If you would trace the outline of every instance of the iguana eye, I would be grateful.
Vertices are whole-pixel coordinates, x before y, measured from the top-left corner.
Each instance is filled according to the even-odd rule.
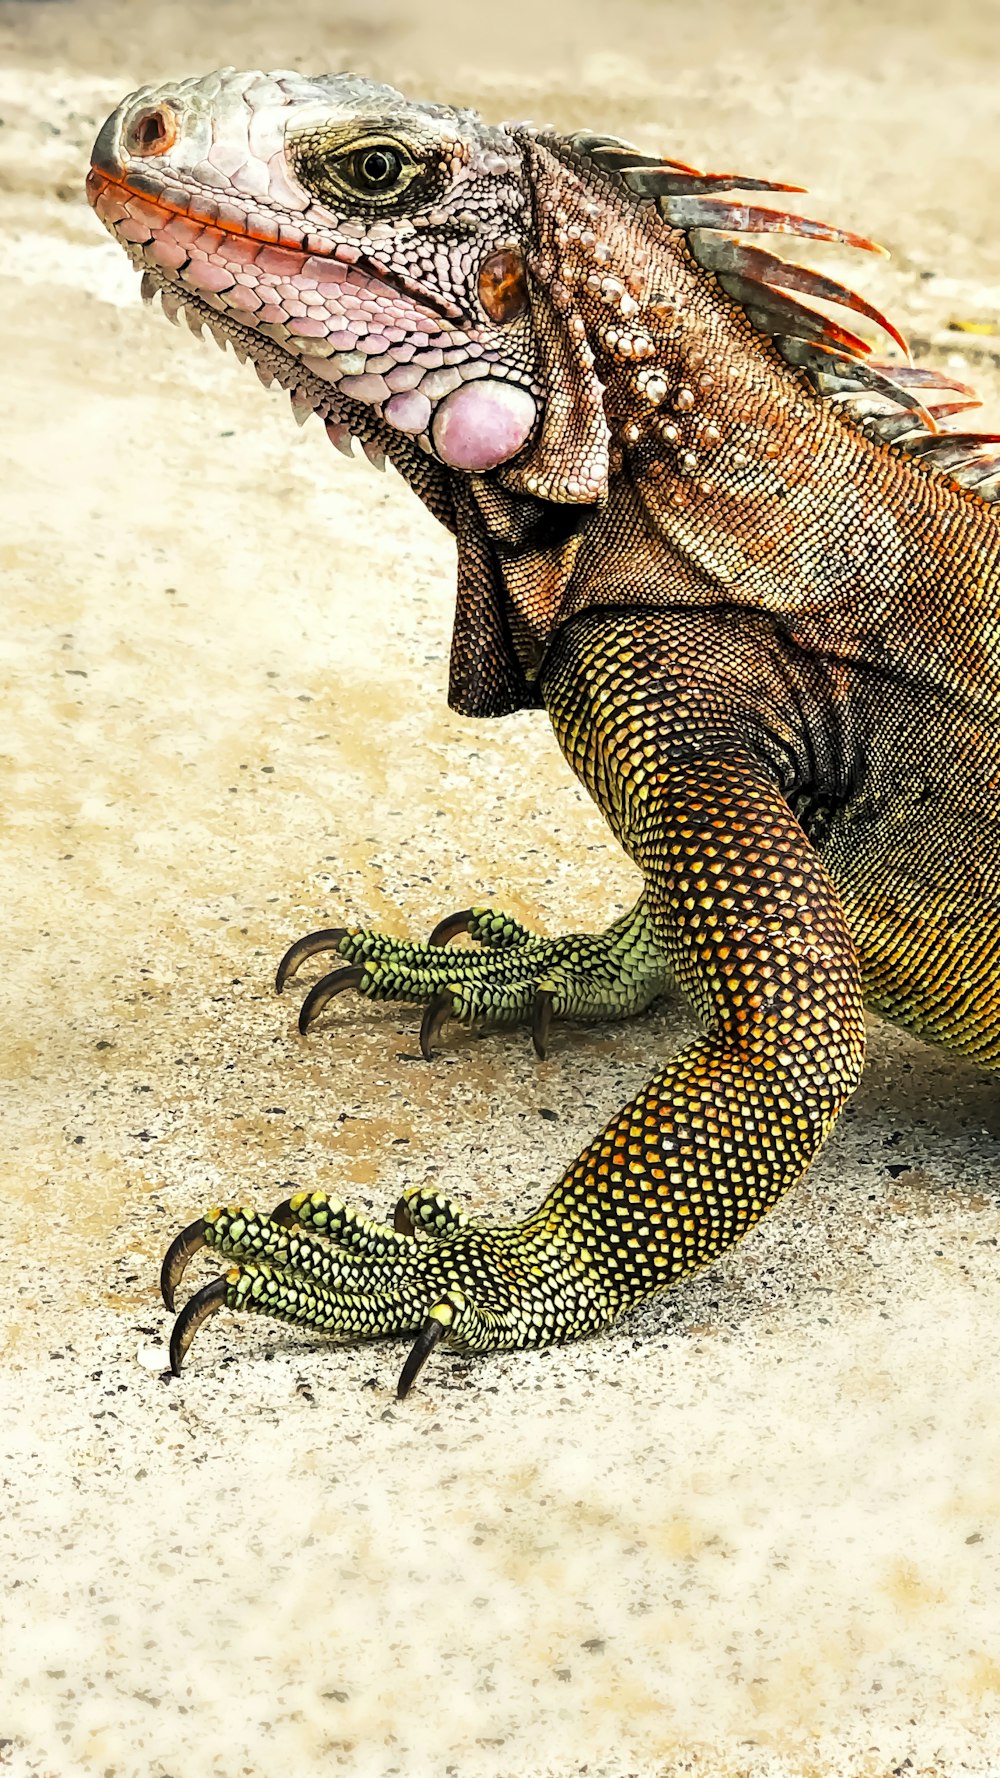
[[[375,191],[386,191],[396,184],[402,170],[402,160],[397,150],[390,147],[372,147],[363,150],[352,156],[349,163],[352,176],[359,186]]]
[[[383,135],[374,123],[369,130],[362,126],[348,135],[321,124],[312,126],[300,132],[291,127],[285,145],[300,180],[320,202],[339,208],[345,199],[359,201],[374,212],[388,211],[406,195],[407,202],[426,189],[429,166],[419,147],[411,148],[405,139]]]
[[[418,170],[412,160],[395,143],[377,142],[357,147],[345,155],[337,157],[336,170],[344,184],[362,195],[382,197],[394,195],[406,188]]]

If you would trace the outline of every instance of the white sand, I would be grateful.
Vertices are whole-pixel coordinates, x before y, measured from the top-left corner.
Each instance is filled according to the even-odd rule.
[[[589,1346],[468,1362],[440,1356],[403,1407],[393,1401],[401,1348],[341,1352],[263,1323],[220,1316],[198,1339],[181,1382],[166,1382],[156,1272],[166,1239],[210,1200],[240,1196],[268,1205],[295,1183],[326,1186],[385,1212],[405,1184],[432,1178],[486,1216],[525,1207],[685,1029],[676,1008],[623,1029],[561,1035],[538,1066],[525,1035],[450,1041],[433,1069],[417,1061],[414,1015],[341,1002],[307,1044],[293,1033],[299,995],[272,997],[272,967],[289,939],[322,922],[367,919],[421,934],[446,910],[486,897],[549,929],[603,924],[633,885],[537,716],[476,727],[447,714],[444,697],[452,592],[451,546],[397,479],[342,461],[247,371],[142,311],[134,277],[81,200],[86,151],[105,112],[140,81],[218,64],[347,66],[499,114],[614,129],[680,157],[810,183],[816,210],[887,241],[892,263],[844,267],[919,337],[998,312],[997,9],[976,2],[780,8],[770,4],[505,5],[497,15],[450,0],[431,11],[382,5],[0,3],[0,555],[5,571],[3,750],[8,851],[3,1055],[7,1065],[0,1467],[0,1762],[14,1774],[153,1778],[328,1773],[467,1777],[952,1778],[1000,1773],[998,1103],[990,1077],[875,1025],[866,1083],[810,1181],[726,1264]],[[1000,413],[993,341],[965,363]]]

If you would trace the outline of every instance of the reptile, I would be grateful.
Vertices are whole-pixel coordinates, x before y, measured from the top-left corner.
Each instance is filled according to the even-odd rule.
[[[209,1209],[171,1243],[160,1279],[169,1310],[191,1255],[207,1247],[228,1268],[187,1300],[170,1335],[175,1373],[204,1319],[228,1305],[349,1340],[411,1336],[401,1396],[440,1340],[463,1352],[540,1346],[591,1333],[725,1253],[803,1176],[859,1082],[865,1053],[865,1007],[992,1068],[1000,1059],[997,964],[1000,935],[1000,463],[996,435],[960,430],[975,394],[943,372],[910,364],[904,338],[869,301],[830,277],[770,250],[781,234],[877,251],[865,238],[780,208],[801,187],[696,169],[597,134],[486,123],[473,111],[414,101],[361,77],[225,71],[139,90],[101,128],[87,182],[92,207],[141,272],[143,296],[215,337],[289,394],[298,418],[318,414],[335,446],[391,462],[457,541],[457,594],[448,701],[471,718],[544,708],[561,749],[643,878],[638,902],[603,933],[546,938],[489,906],[446,917],[424,943],[353,926],[307,934],[281,960],[278,990],[315,958],[337,959],[302,1001],[302,1031],[343,991],[422,1006],[421,1047],[430,1056],[444,1020],[528,1025],[542,1053],[557,1020],[631,1017],[673,987],[692,1005],[700,1030],[589,1143],[529,1216],[507,1224],[479,1223],[433,1187],[408,1190],[388,1223],[319,1191],[299,1192],[269,1214],[237,1205]],[[875,357],[864,326],[884,329],[891,342]]]

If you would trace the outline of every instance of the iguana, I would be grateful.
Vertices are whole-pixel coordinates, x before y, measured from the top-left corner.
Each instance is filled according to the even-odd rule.
[[[543,1345],[591,1332],[725,1252],[804,1174],[862,1075],[865,1002],[904,1026],[994,1067],[1000,1059],[1000,539],[997,437],[941,428],[975,400],[947,375],[872,358],[866,341],[811,303],[838,304],[903,339],[872,305],[842,285],[744,238],[788,234],[870,248],[861,237],[732,194],[801,190],[645,155],[615,138],[485,123],[471,111],[415,102],[362,78],[226,70],[133,93],[100,130],[87,189],[97,214],[142,271],[143,293],[251,359],[263,382],[287,388],[297,414],[319,413],[335,445],[391,461],[458,542],[458,587],[449,694],[453,708],[479,718],[544,706],[562,750],[644,878],[639,901],[603,934],[544,939],[488,907],[445,918],[425,944],[352,928],[310,934],[284,956],[277,987],[323,951],[343,961],[305,997],[302,1030],[339,990],[423,1004],[422,1046],[429,1055],[442,1019],[530,1022],[541,1050],[553,1019],[628,1017],[677,984],[704,1028],[606,1125],[525,1221],[482,1227],[432,1188],[407,1192],[390,1227],[318,1192],[300,1193],[270,1214],[214,1208],[172,1243],[161,1276],[168,1309],[190,1255],[206,1245],[235,1265],[188,1301],[171,1336],[175,1372],[205,1316],[228,1304],[349,1339],[417,1335],[398,1384],[403,1395],[439,1338],[468,1351]],[[462,931],[479,946],[446,947]]]

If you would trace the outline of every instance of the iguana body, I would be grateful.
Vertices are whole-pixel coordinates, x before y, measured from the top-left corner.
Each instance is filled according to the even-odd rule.
[[[805,293],[882,319],[843,287],[740,242],[738,234],[787,231],[867,245],[834,229],[712,195],[763,184],[652,161],[611,140],[484,125],[474,114],[415,104],[362,80],[223,73],[132,95],[109,120],[96,144],[90,198],[174,316],[181,305],[326,420],[334,442],[389,456],[459,542],[459,583],[450,695],[455,708],[481,716],[544,703],[562,748],[645,879],[640,903],[606,934],[545,941],[487,909],[446,921],[427,945],[354,930],[310,935],[283,960],[278,987],[312,954],[333,949],[348,963],[307,996],[302,1027],[343,987],[424,1003],[425,1050],[443,1016],[531,1019],[540,1048],[552,1016],[626,1016],[677,981],[705,1027],[600,1134],[523,1224],[478,1228],[435,1192],[409,1193],[392,1229],[313,1193],[267,1216],[216,1210],[177,1239],[163,1267],[168,1304],[191,1251],[208,1244],[238,1263],[181,1312],[171,1348],[177,1368],[203,1315],[225,1302],[353,1338],[421,1331],[400,1383],[403,1392],[438,1336],[470,1349],[538,1344],[585,1333],[721,1254],[803,1174],[861,1075],[865,1001],[914,1030],[995,1066],[1000,1056],[997,949],[1000,932],[1000,525],[990,503],[1000,483],[987,438],[937,432],[937,420],[971,404],[940,399],[961,386],[903,365],[872,367],[858,338],[796,299]],[[463,927],[481,948],[442,948]]]

